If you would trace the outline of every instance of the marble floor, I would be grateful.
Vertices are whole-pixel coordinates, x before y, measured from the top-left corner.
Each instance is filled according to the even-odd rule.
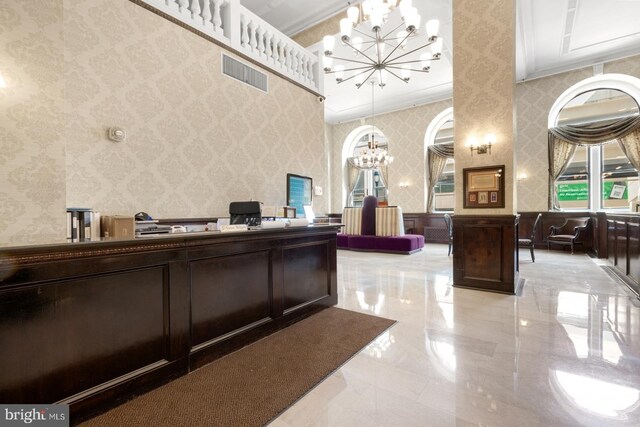
[[[447,245],[427,245],[423,251],[409,256],[338,251],[339,307],[394,319],[398,322],[274,421],[271,427],[312,426],[623,426],[640,426],[640,303],[626,288],[607,275],[598,261],[582,255],[536,249],[536,263],[530,261],[528,250],[521,250],[520,272],[525,281],[521,297],[452,288],[452,257],[447,257]]]

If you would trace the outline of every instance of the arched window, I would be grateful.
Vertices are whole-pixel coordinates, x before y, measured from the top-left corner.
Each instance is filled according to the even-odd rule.
[[[450,212],[454,210],[455,202],[455,192],[454,177],[455,167],[453,155],[454,129],[453,108],[448,108],[435,117],[429,125],[425,134],[426,168],[426,206],[427,212]]]
[[[343,194],[344,206],[361,206],[365,195],[375,195],[378,199],[378,203],[383,205],[388,203],[388,166],[369,168],[362,168],[354,164],[353,159],[361,155],[370,145],[371,138],[375,137],[375,146],[380,150],[388,150],[388,142],[384,134],[377,128],[370,126],[361,126],[350,133],[344,142],[342,155],[343,167]]]
[[[549,117],[550,183],[550,209],[575,209],[584,210],[617,209],[628,210],[638,202],[638,168],[640,164],[640,111],[636,95],[640,93],[640,80],[629,76],[610,74],[586,79],[566,91],[554,104]]]

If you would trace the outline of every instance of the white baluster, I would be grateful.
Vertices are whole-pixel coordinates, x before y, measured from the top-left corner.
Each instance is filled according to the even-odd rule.
[[[272,37],[267,28],[264,33],[265,43],[265,53],[266,59],[267,61],[271,60],[272,53],[271,40]]]
[[[307,75],[308,58],[307,57],[303,55],[302,60],[302,64],[300,72],[301,79],[304,81],[306,81],[308,76]]]
[[[254,21],[250,21],[249,24],[249,33],[250,41],[249,43],[251,47],[252,52],[256,51],[257,49],[258,44],[256,30],[256,25],[252,22]]]
[[[286,71],[291,71],[293,68],[293,64],[294,60],[293,57],[292,48],[287,45],[285,48],[286,50],[286,58],[285,67]]]
[[[314,71],[318,62],[315,57],[314,57],[312,61],[309,62],[309,79],[311,84],[315,87],[317,87],[317,84],[315,75]]]
[[[189,4],[189,0],[178,0],[179,12],[185,12],[187,9]]]
[[[200,4],[200,0],[191,0],[190,10],[191,12],[191,16],[193,20],[197,20],[195,19],[200,16],[201,9]]]
[[[248,47],[247,46],[249,42],[248,25],[244,16],[241,16],[241,36],[240,40],[241,42],[241,46],[246,47]]]
[[[278,43],[279,53],[279,57],[280,67],[283,68],[285,67],[285,62],[287,57],[286,50],[286,45],[283,41],[279,41]]]
[[[258,56],[262,57],[264,52],[264,38],[263,40],[264,31],[261,26],[258,26],[257,30],[256,30],[258,41],[257,50],[258,48]]]
[[[274,38],[273,43],[273,48],[272,59],[274,64],[276,65],[280,65],[280,42],[278,41]]]
[[[221,13],[220,11],[223,0],[213,0],[213,6],[214,4],[213,13],[213,17],[212,21],[214,26],[214,29],[217,31],[221,28],[222,24]]]
[[[211,18],[212,17],[211,10],[211,4],[210,0],[204,0],[203,9],[201,15],[203,20],[203,24],[206,28],[210,28],[212,27]]]
[[[298,52],[294,52],[292,59],[292,68],[291,70],[294,75],[298,75],[299,73],[300,58],[300,54]]]

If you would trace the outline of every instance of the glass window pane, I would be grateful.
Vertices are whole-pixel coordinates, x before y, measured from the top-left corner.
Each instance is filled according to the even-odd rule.
[[[556,182],[556,189],[560,207],[564,209],[589,209],[589,173],[588,150],[587,146],[579,146],[576,150],[574,156],[565,171]]]
[[[637,202],[638,194],[638,171],[631,164],[621,149],[618,143],[610,143],[602,146],[602,182],[601,201],[603,209],[621,209],[628,210],[631,203]]]
[[[453,211],[455,203],[454,184],[454,176],[455,168],[454,159],[450,157],[447,161],[442,175],[434,187],[434,207],[435,211]],[[443,124],[438,130],[435,137],[434,144],[451,144],[454,140],[454,122],[451,118]]]
[[[435,211],[453,211],[454,209],[455,198],[454,189],[454,179],[455,165],[453,159],[447,159],[444,171],[441,177],[434,188],[434,195]]]

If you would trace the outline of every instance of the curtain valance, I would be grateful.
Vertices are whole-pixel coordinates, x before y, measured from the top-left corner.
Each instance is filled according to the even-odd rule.
[[[568,143],[579,145],[597,145],[612,141],[625,136],[636,129],[640,127],[640,115],[635,115],[603,124],[601,123],[595,123],[576,126],[572,125],[561,126],[549,129],[549,132],[558,139]]]
[[[432,145],[428,146],[428,151],[429,151],[441,157],[448,158],[454,158],[454,145],[452,141],[451,143],[437,144]]]

